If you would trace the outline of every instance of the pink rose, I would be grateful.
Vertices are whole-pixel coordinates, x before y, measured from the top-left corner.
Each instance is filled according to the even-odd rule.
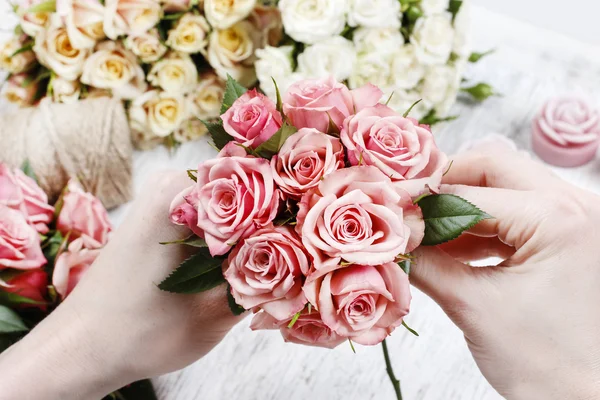
[[[304,290],[308,299],[318,310],[324,323],[340,336],[347,337],[360,344],[367,345],[374,345],[380,343],[398,326],[402,323],[403,317],[408,314],[411,300],[410,287],[407,274],[394,262],[373,266],[353,265],[333,271],[306,285]]]
[[[11,293],[39,302],[46,302],[48,277],[46,272],[40,269],[37,269],[21,273],[8,280],[4,283],[0,281],[0,291]],[[21,303],[18,308],[38,308],[44,311],[46,310],[46,304],[33,304]]]
[[[48,204],[48,199],[46,194],[37,184],[34,180],[26,175],[20,169],[12,170],[5,164],[0,163],[0,204],[3,204],[13,209],[21,211],[26,217],[29,223],[36,228],[39,233],[47,233],[48,229],[47,224],[51,222],[54,212],[54,208]]]
[[[329,132],[330,119],[341,130],[344,119],[362,109],[377,104],[382,95],[381,90],[370,84],[351,91],[343,84],[337,82],[331,77],[326,79],[312,79],[300,81],[290,86],[284,98],[283,111],[296,128],[314,128],[322,132]]]
[[[195,207],[196,203],[197,195],[191,192],[196,190],[198,186],[192,185],[177,195],[171,204],[170,209],[170,218],[171,222],[177,225],[187,226],[196,235],[200,237],[204,237],[204,233],[198,226],[198,213]]]
[[[305,345],[328,348],[330,349],[334,348],[346,340],[346,338],[337,334],[326,325],[322,320],[318,312],[313,310],[310,314],[306,311],[303,311],[292,327],[288,327],[291,320],[279,321],[274,318],[270,315],[264,312],[256,314],[253,319],[250,326],[251,330],[279,329],[285,341]]]
[[[314,261],[314,272],[309,275],[309,281],[340,267],[340,261],[364,265],[379,265],[394,261],[397,255],[410,252],[421,243],[424,233],[424,222],[419,207],[414,205],[408,192],[393,185],[390,179],[375,167],[363,166],[341,169],[327,176],[318,186],[303,197],[299,206],[297,230],[300,234],[304,245]]]
[[[364,109],[346,120],[340,135],[342,142],[347,149],[348,159],[352,165],[362,164],[375,166],[394,181],[401,181],[400,186],[406,190],[414,197],[423,193],[428,186],[435,190],[439,189],[442,177],[448,163],[447,156],[437,148],[433,135],[428,126],[420,125],[413,119],[403,117],[390,108],[382,104]]]
[[[52,284],[63,300],[73,290],[83,276],[91,266],[99,254],[101,249],[85,249],[82,237],[74,241],[68,246],[68,250],[60,254],[56,260],[52,278]]]
[[[342,144],[338,139],[310,128],[303,128],[287,139],[277,155],[272,158],[271,165],[275,181],[281,190],[286,194],[295,199],[299,199],[305,192],[318,185],[323,177],[344,166],[344,153]]]
[[[231,286],[233,296],[238,304],[247,309],[260,308],[280,321],[291,317],[304,308],[306,301],[302,288],[304,280],[309,270],[309,261],[299,238],[289,226],[271,226],[258,231],[238,244],[230,254],[227,261],[223,265],[223,275]]]
[[[223,154],[239,154],[232,146],[226,146],[219,157],[205,162],[199,165],[196,184],[192,191],[188,188],[176,196],[171,206],[171,220],[177,223],[178,217],[173,212],[181,213],[182,199],[193,207],[197,214],[198,236],[204,237],[213,256],[225,254],[240,240],[251,235],[259,229],[269,224],[277,215],[280,193],[275,186],[269,162],[264,159],[241,155],[223,156]],[[180,220],[179,224],[189,225],[189,221],[195,216],[188,208],[185,219]]]
[[[69,233],[69,239],[73,240],[81,237],[85,247],[94,249],[103,247],[108,242],[108,235],[111,230],[111,225],[108,219],[108,215],[106,210],[100,201],[90,193],[85,192],[81,186],[75,181],[71,180],[67,186],[67,191],[63,196],[63,204],[57,222],[57,229],[65,236]]]
[[[6,206],[0,204],[0,270],[7,268],[11,268],[25,270],[36,269],[46,264],[46,260],[41,249],[39,236],[35,229],[28,223],[25,216],[21,213]]]
[[[192,5],[192,0],[162,0],[161,2],[164,11],[169,13],[173,13],[186,11],[190,9]]]
[[[247,92],[237,99],[233,104],[221,117],[225,131],[237,141],[245,146],[255,148],[270,138],[275,133],[279,130],[282,124],[282,116],[277,110],[275,104],[267,97],[253,89]]]

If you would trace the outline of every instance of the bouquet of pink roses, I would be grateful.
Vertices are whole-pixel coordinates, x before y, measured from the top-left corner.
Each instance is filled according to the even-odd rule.
[[[111,227],[105,208],[99,200],[89,193],[85,192],[78,182],[70,181],[55,205],[49,205],[47,194],[37,185],[35,177],[27,164],[22,170],[14,170],[0,162],[0,353],[21,338],[51,312],[63,300],[67,297],[94,261],[108,240]],[[145,400],[153,397],[146,394],[153,391],[148,382],[139,382],[119,392],[120,398],[138,398],[135,393],[146,393]]]
[[[389,373],[400,399],[399,384],[390,368],[385,339],[401,324],[414,333],[404,322],[411,300],[408,274],[412,258],[410,252],[421,245],[435,245],[451,240],[489,216],[460,197],[438,193],[443,174],[449,167],[448,157],[437,147],[430,128],[409,117],[410,108],[403,116],[381,103],[382,91],[371,84],[352,90],[332,79],[301,81],[291,86],[282,101],[278,92],[276,104],[255,90],[247,91],[230,78],[227,83],[220,122],[207,124],[216,146],[221,149],[217,158],[200,164],[197,170],[186,171],[194,183],[175,198],[171,206],[170,217],[173,223],[188,226],[194,234],[175,243],[197,246],[198,252],[183,263],[159,285],[162,290],[180,293],[195,293],[207,290],[225,282],[229,285],[230,305],[234,314],[250,309],[254,314],[251,329],[279,329],[285,341],[308,345],[332,348],[347,340],[364,345],[383,344]]]

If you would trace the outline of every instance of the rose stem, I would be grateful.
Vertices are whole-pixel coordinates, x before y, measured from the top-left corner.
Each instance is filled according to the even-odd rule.
[[[390,359],[387,346],[386,339],[384,339],[382,343],[382,347],[385,361],[386,365],[386,370],[394,388],[396,394],[397,400],[402,400],[402,397],[400,385],[400,381],[396,377],[393,370]]]

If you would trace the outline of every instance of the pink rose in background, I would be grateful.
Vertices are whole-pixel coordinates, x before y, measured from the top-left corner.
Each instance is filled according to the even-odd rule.
[[[21,273],[8,280],[5,282],[0,281],[0,291],[11,293],[39,302],[45,302],[47,294],[48,276],[46,272],[40,269],[36,269]],[[19,308],[38,308],[42,310],[46,310],[46,304],[31,304],[23,303],[19,304]]]
[[[401,325],[404,316],[408,314],[411,300],[410,287],[407,275],[394,261],[386,264],[375,266],[353,265],[333,271],[306,285],[304,291],[311,304],[315,305],[319,312],[324,323],[342,337],[348,337],[357,343],[365,345],[375,345],[384,340],[397,326]]]
[[[70,180],[67,186],[67,191],[62,197],[63,205],[57,220],[57,229],[65,236],[69,233],[69,239],[73,240],[81,237],[85,247],[94,249],[103,247],[108,242],[108,235],[111,230],[111,227],[106,210],[98,198],[89,193],[85,192],[81,186],[76,181]]]
[[[304,279],[309,271],[309,259],[303,248],[300,239],[290,226],[271,226],[258,231],[238,244],[230,254],[227,261],[223,265],[223,275],[231,286],[233,296],[237,303],[246,309],[253,309],[259,307],[277,319],[282,320],[290,318],[299,311],[303,309],[306,303],[306,298],[302,290]]]
[[[192,0],[162,0],[161,2],[164,11],[171,13],[180,12],[186,11],[191,8],[192,4]]]
[[[47,224],[51,222],[54,212],[54,208],[48,204],[48,199],[46,194],[37,184],[33,179],[24,174],[21,170],[15,169],[10,169],[6,164],[0,163],[0,203],[23,213],[31,225],[34,226],[39,233],[47,233],[48,229]]]
[[[63,19],[71,45],[77,49],[89,49],[93,48],[97,41],[104,38],[103,23],[105,10],[103,4],[98,0],[56,0],[56,13]]]
[[[414,205],[408,192],[394,186],[389,178],[376,168],[371,166],[361,166],[339,170],[325,177],[318,187],[307,193],[301,200],[297,217],[297,229],[307,250],[314,260],[314,270],[307,279],[312,280],[338,268],[341,261],[364,265],[379,265],[394,261],[397,255],[410,252],[421,243],[424,233],[424,223],[421,211],[418,206]]]
[[[279,130],[282,124],[282,117],[272,100],[253,89],[248,91],[235,101],[233,104],[221,117],[225,131],[234,138],[236,142],[240,143],[248,147],[255,148],[270,138],[275,133]]]
[[[375,166],[394,181],[401,181],[400,186],[414,197],[426,192],[426,185],[437,191],[448,162],[447,156],[437,147],[433,135],[428,126],[420,125],[413,118],[404,118],[389,107],[380,104],[362,110],[355,115],[345,120],[343,128],[340,135],[342,142],[347,149],[348,159],[352,165],[362,164]]]
[[[42,252],[40,245],[40,239],[38,233],[27,221],[25,216],[20,212],[0,204],[0,270],[7,268],[11,268],[24,270],[29,269],[36,269],[46,264],[46,260]]]
[[[35,97],[38,90],[39,84],[36,82],[27,83],[30,79],[27,73],[21,73],[10,76],[5,83],[4,95],[7,100],[22,107],[31,106],[40,99]]]
[[[253,319],[250,326],[251,330],[279,329],[285,341],[305,345],[333,349],[347,339],[339,335],[328,327],[322,320],[318,312],[313,310],[310,314],[306,310],[301,313],[299,317],[291,328],[288,327],[292,319],[281,321],[277,320],[270,315],[264,312],[256,314]]]
[[[322,132],[329,132],[330,119],[340,130],[345,118],[367,107],[373,106],[378,103],[382,95],[382,91],[373,85],[369,84],[351,91],[343,84],[337,82],[331,77],[326,79],[311,79],[298,82],[290,86],[284,98],[283,111],[296,128],[314,128]]]
[[[73,290],[83,276],[91,266],[99,254],[101,249],[85,249],[82,237],[69,244],[68,250],[60,254],[56,260],[52,278],[52,284],[63,300]]]
[[[344,166],[344,149],[339,139],[310,128],[303,128],[287,139],[277,155],[273,156],[271,163],[274,178],[276,183],[283,192],[292,198],[298,199],[310,189],[317,186],[323,177]]]
[[[126,34],[138,34],[146,32],[156,25],[161,19],[162,11],[158,0],[104,0],[105,10],[103,25],[103,30],[110,39],[116,40],[118,36]]]
[[[277,216],[280,194],[274,183],[270,166],[268,160],[246,156],[221,156],[198,165],[197,183],[191,191],[187,189],[176,196],[171,206],[171,220],[179,218],[173,215],[173,211],[181,212],[182,199],[197,211],[197,226],[208,245],[211,255],[222,255],[228,252],[237,242],[269,224]],[[225,146],[223,152],[236,151],[230,146]]]

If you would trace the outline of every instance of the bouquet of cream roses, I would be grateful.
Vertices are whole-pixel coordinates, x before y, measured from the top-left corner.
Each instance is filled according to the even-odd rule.
[[[413,110],[411,114],[429,124],[446,119],[461,89],[481,100],[493,94],[491,87],[482,83],[474,86],[460,88],[468,60],[475,63],[485,54],[469,52],[469,0],[281,0],[278,4],[282,17],[286,37],[278,47],[268,47],[257,51],[256,69],[262,90],[273,99],[275,95],[273,77],[282,91],[298,80],[332,75],[339,81],[345,81],[352,90],[370,82],[380,87],[389,99],[389,106],[401,113],[418,100],[423,99]]]
[[[255,51],[268,44],[275,45],[281,38],[280,14],[276,8],[264,6],[256,0],[204,0],[29,0],[19,0],[13,7],[20,21],[12,38],[0,47],[0,67],[10,73],[3,91],[7,99],[22,106],[34,105],[45,96],[52,101],[67,103],[98,96],[113,96],[124,100],[128,109],[133,138],[138,147],[145,148],[161,143],[172,145],[194,139],[207,132],[200,120],[209,120],[218,117],[224,87],[223,80],[228,74],[249,86],[257,80],[254,69]]]
[[[346,341],[370,346],[383,342],[388,371],[400,399],[399,384],[390,367],[385,338],[401,325],[414,333],[404,322],[410,306],[409,270],[413,258],[409,253],[421,245],[435,245],[451,240],[489,216],[460,197],[438,193],[442,177],[450,165],[447,157],[437,146],[429,127],[408,116],[410,109],[403,115],[380,103],[383,91],[370,84],[351,90],[331,78],[316,80],[303,80],[290,86],[283,100],[276,89],[276,103],[255,90],[247,91],[230,78],[227,83],[220,122],[208,125],[215,144],[220,150],[218,157],[187,171],[193,183],[173,200],[169,214],[173,223],[190,227],[192,235],[174,243],[197,247],[197,253],[183,263],[158,286],[163,290],[179,293],[198,293],[224,283],[229,285],[229,305],[236,315],[250,309],[254,313],[251,329],[278,329],[286,342],[333,348]]]

